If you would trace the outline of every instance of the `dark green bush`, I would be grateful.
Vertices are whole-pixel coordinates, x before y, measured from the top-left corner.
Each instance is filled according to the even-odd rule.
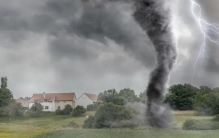
[[[195,128],[195,120],[191,119],[187,120],[186,120],[183,125],[183,129],[186,130],[194,130]]]
[[[17,103],[13,101],[9,104],[10,105],[0,108],[0,118],[1,116],[4,117],[19,117],[23,115],[24,110],[21,105],[20,103]]]
[[[87,105],[87,111],[96,111],[96,110],[98,106],[98,104],[89,104],[91,105]]]
[[[190,120],[186,120],[186,121],[183,125],[183,129],[186,130],[214,130],[219,129],[219,122],[215,122],[210,120],[196,120],[188,119]]]
[[[133,127],[134,125],[134,124],[131,120],[133,116],[132,111],[128,109],[125,107],[121,105],[117,105],[112,103],[106,103],[104,104],[99,106],[96,112],[94,117],[91,117],[86,120],[85,119],[84,126],[86,127],[103,128],[116,127],[114,128],[129,127]]]
[[[58,109],[55,111],[56,116],[57,115],[63,115],[64,114],[63,111],[64,110]]]
[[[82,116],[85,112],[86,114],[86,110],[83,106],[79,106],[79,105],[74,109],[73,110],[71,113],[71,114],[73,117],[77,117]]]
[[[214,117],[212,120],[213,121],[219,122],[219,114],[215,116]]]
[[[62,112],[63,112],[64,115],[70,115],[70,113],[71,113],[73,109],[71,105],[67,104],[66,106],[65,104],[65,107]]]
[[[202,93],[198,93],[195,98],[194,103],[195,109],[199,115],[214,115],[219,114],[219,92],[214,92],[206,93],[200,92]]]
[[[166,97],[165,103],[168,103],[173,109],[178,110],[193,110],[193,103],[195,96],[198,91],[198,89],[190,84],[186,84],[182,85],[183,84],[176,84],[178,85],[174,85],[169,88],[169,92]]]
[[[88,119],[85,120],[83,126],[83,128],[93,128],[94,126],[93,127],[95,119],[94,116],[89,116]]]

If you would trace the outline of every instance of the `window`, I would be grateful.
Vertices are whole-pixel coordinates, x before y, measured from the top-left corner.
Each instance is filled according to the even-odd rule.
[[[63,102],[66,103],[66,101]]]
[[[60,109],[60,106],[58,106],[58,109]]]
[[[59,101],[56,102],[59,103]]]
[[[45,109],[49,109],[49,107],[47,106],[45,106]]]

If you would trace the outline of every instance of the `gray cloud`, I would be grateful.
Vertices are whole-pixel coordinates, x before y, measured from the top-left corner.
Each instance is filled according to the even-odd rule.
[[[92,2],[82,2],[79,0],[71,1],[73,0],[40,0],[36,1],[32,0],[0,0],[0,63],[1,69],[0,76],[8,76],[9,80],[9,88],[13,91],[15,96],[30,96],[34,92],[44,92],[75,91],[79,94],[83,92],[88,92],[97,93],[106,89],[113,88],[120,89],[126,87],[130,87],[134,89],[139,93],[145,89],[148,80],[144,79],[153,68],[155,60],[154,49],[146,35],[135,21],[132,16],[134,8],[131,4],[109,2],[104,4],[96,4]],[[199,31],[198,27],[190,13],[190,3],[187,1],[176,1],[172,3],[179,6],[174,12],[177,16],[176,29],[179,35],[178,47],[179,51],[178,63],[174,71],[170,80],[170,84],[177,83],[192,82],[193,68],[199,49],[201,42],[202,36]],[[196,74],[193,81],[194,85],[205,85],[216,86],[218,83],[218,47],[209,45],[207,49],[209,57],[204,62],[202,66],[198,66]],[[217,0],[207,2],[203,0],[199,0],[204,9],[205,14],[209,21],[215,22],[219,22],[219,18],[217,14],[213,14],[218,10],[217,5]]]

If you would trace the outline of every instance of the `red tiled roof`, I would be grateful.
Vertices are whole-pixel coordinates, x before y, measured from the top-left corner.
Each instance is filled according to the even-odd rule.
[[[97,95],[95,94],[84,93],[86,96],[87,94],[87,97],[91,99],[93,102],[97,102]]]
[[[34,102],[36,100],[41,101],[46,100],[51,101],[55,100],[56,101],[73,101],[74,97],[75,97],[75,93],[45,93],[45,97],[44,98],[44,93],[39,93],[41,94],[33,94],[33,95],[29,101],[30,102]]]
[[[27,101],[20,99],[13,99],[18,103],[20,103],[22,107],[28,107],[28,101]]]

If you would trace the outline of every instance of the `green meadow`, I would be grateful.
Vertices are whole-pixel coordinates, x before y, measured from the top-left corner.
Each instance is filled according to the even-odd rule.
[[[182,130],[182,126],[186,119],[204,120],[208,120],[212,118],[211,116],[195,116],[193,111],[179,111],[173,112],[175,116],[175,122],[177,126],[176,129],[160,129],[145,127],[138,128],[132,129],[83,129],[82,126],[84,121],[87,117],[80,117],[76,118],[76,117],[52,115],[36,118],[18,118],[14,119],[2,118],[0,120],[0,138],[207,138],[217,138],[219,135],[219,130],[191,131]],[[78,128],[73,128],[67,125],[71,122],[76,122],[80,127]],[[86,115],[94,114],[94,112],[88,112]]]

